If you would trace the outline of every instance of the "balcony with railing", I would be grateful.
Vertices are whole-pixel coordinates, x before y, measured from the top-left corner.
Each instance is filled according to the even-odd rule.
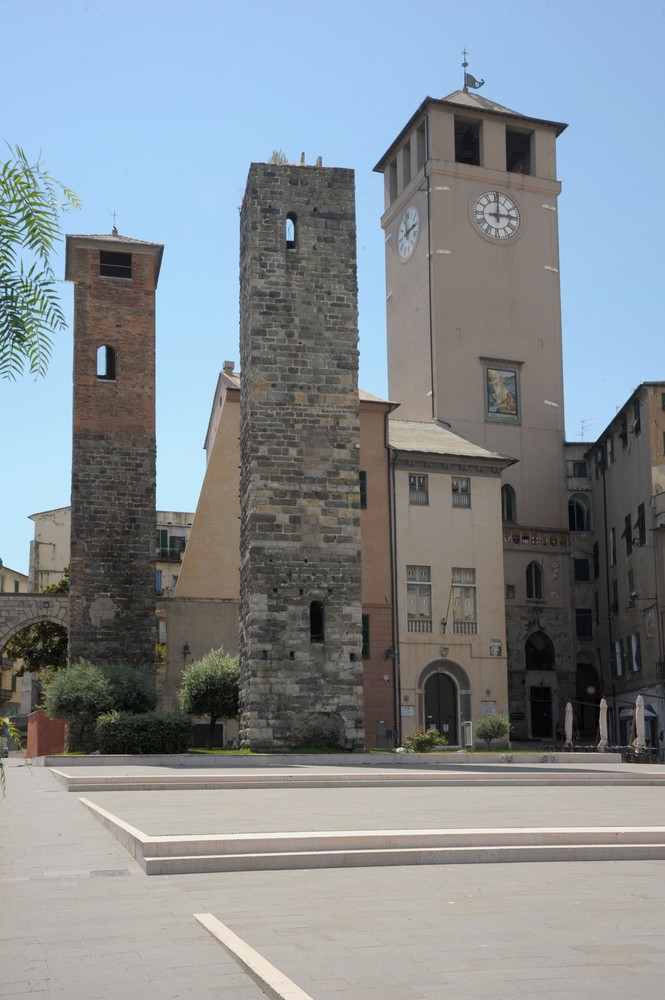
[[[432,623],[431,619],[421,619],[409,618],[408,621],[407,631],[410,633],[432,633]]]
[[[458,635],[478,635],[478,625],[477,621],[463,620],[453,620],[453,634]]]

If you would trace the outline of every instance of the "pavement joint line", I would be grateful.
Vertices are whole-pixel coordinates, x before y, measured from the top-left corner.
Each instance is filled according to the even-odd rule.
[[[242,967],[265,994],[272,1000],[313,1000],[310,994],[305,992],[211,913],[194,913],[194,917],[226,950],[238,964]]]

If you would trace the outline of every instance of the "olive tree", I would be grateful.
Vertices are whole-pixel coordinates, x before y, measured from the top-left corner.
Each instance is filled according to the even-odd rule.
[[[82,660],[64,669],[51,674],[44,687],[44,707],[49,718],[64,720],[68,724],[67,747],[68,751],[89,750],[94,749],[96,722],[99,715],[114,708],[111,683],[99,667],[91,663]]]
[[[209,721],[208,735],[206,745],[211,750],[216,721],[234,718],[238,715],[239,685],[239,667],[238,658],[227,653],[221,648],[209,652],[200,659],[191,663],[184,671],[180,695],[180,705],[183,711],[194,716],[207,717]]]
[[[483,717],[475,726],[476,736],[487,743],[488,750],[492,741],[506,736],[510,730],[510,722],[508,718],[499,714],[492,714]]]

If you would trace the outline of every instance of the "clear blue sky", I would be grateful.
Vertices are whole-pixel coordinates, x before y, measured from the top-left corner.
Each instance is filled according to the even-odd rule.
[[[250,161],[266,160],[277,147],[291,159],[323,157],[324,165],[350,167],[356,171],[361,351],[360,382],[369,392],[387,395],[381,177],[371,169],[425,96],[442,97],[461,86],[461,50],[467,46],[471,73],[487,82],[480,94],[528,115],[570,123],[558,143],[561,255],[567,430],[568,438],[594,440],[640,381],[665,379],[663,352],[663,167],[662,54],[665,47],[665,4],[659,0],[476,0],[472,3],[375,0],[330,3],[265,0],[244,4],[226,0],[0,0],[0,29],[3,40],[0,136],[43,158],[52,173],[80,193],[84,209],[65,218],[66,233],[110,233],[114,211],[121,234],[166,244],[157,298],[158,507],[194,511],[204,471],[203,441],[218,371],[226,358],[238,362],[238,211]],[[47,379],[0,382],[0,558],[10,567],[27,573],[32,526],[28,514],[69,504],[71,449],[71,333],[58,337]],[[73,286],[62,283],[67,314],[71,317]]]

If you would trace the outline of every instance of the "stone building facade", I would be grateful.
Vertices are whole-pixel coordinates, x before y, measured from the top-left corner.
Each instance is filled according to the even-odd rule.
[[[241,213],[240,292],[240,351],[243,376],[240,434],[241,457],[240,612],[241,709],[240,734],[245,746],[275,748],[325,739],[350,748],[363,745],[359,455],[358,342],[354,176],[351,170],[255,163],[251,165]]]
[[[155,430],[155,292],[164,247],[115,235],[107,236],[67,236],[66,279],[75,283],[70,623],[69,660],[153,662],[156,635],[154,557],[156,523],[155,516],[156,447]]]

